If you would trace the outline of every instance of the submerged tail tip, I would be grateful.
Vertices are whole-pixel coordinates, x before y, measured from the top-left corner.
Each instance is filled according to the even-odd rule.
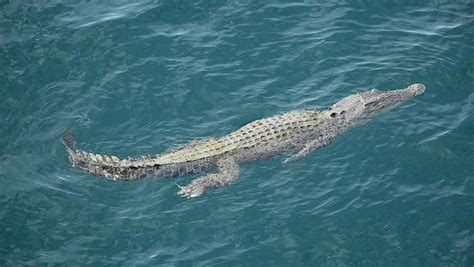
[[[76,151],[76,144],[74,134],[72,130],[69,129],[65,132],[64,132],[61,138],[62,143],[66,146],[67,149],[74,151]]]

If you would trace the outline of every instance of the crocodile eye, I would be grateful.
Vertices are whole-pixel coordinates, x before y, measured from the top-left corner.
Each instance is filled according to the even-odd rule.
[[[340,115],[343,115],[347,112],[344,110],[340,112]]]
[[[334,118],[338,115],[334,112],[330,114],[330,117]]]

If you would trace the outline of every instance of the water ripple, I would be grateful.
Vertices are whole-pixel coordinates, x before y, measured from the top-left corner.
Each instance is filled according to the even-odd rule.
[[[86,4],[81,1],[74,4],[65,4],[68,11],[57,17],[58,20],[74,28],[81,28],[94,26],[94,25],[105,22],[123,18],[130,19],[159,6],[158,1],[147,1],[139,3],[127,0],[108,2],[101,4],[100,3],[93,5]]]

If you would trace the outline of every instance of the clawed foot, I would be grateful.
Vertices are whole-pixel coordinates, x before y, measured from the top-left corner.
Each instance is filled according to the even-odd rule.
[[[197,184],[189,184],[185,186],[176,185],[180,188],[180,189],[177,194],[182,197],[191,198],[197,197],[203,194],[204,192],[204,188],[201,186]]]

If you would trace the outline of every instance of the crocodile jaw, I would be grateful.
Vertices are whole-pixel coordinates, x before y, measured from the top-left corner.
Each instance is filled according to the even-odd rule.
[[[391,107],[395,105],[406,101],[416,96],[423,94],[425,90],[425,86],[422,84],[413,84],[403,89],[382,92],[375,89],[361,94],[364,102],[365,112],[368,115],[380,111],[384,110]]]

